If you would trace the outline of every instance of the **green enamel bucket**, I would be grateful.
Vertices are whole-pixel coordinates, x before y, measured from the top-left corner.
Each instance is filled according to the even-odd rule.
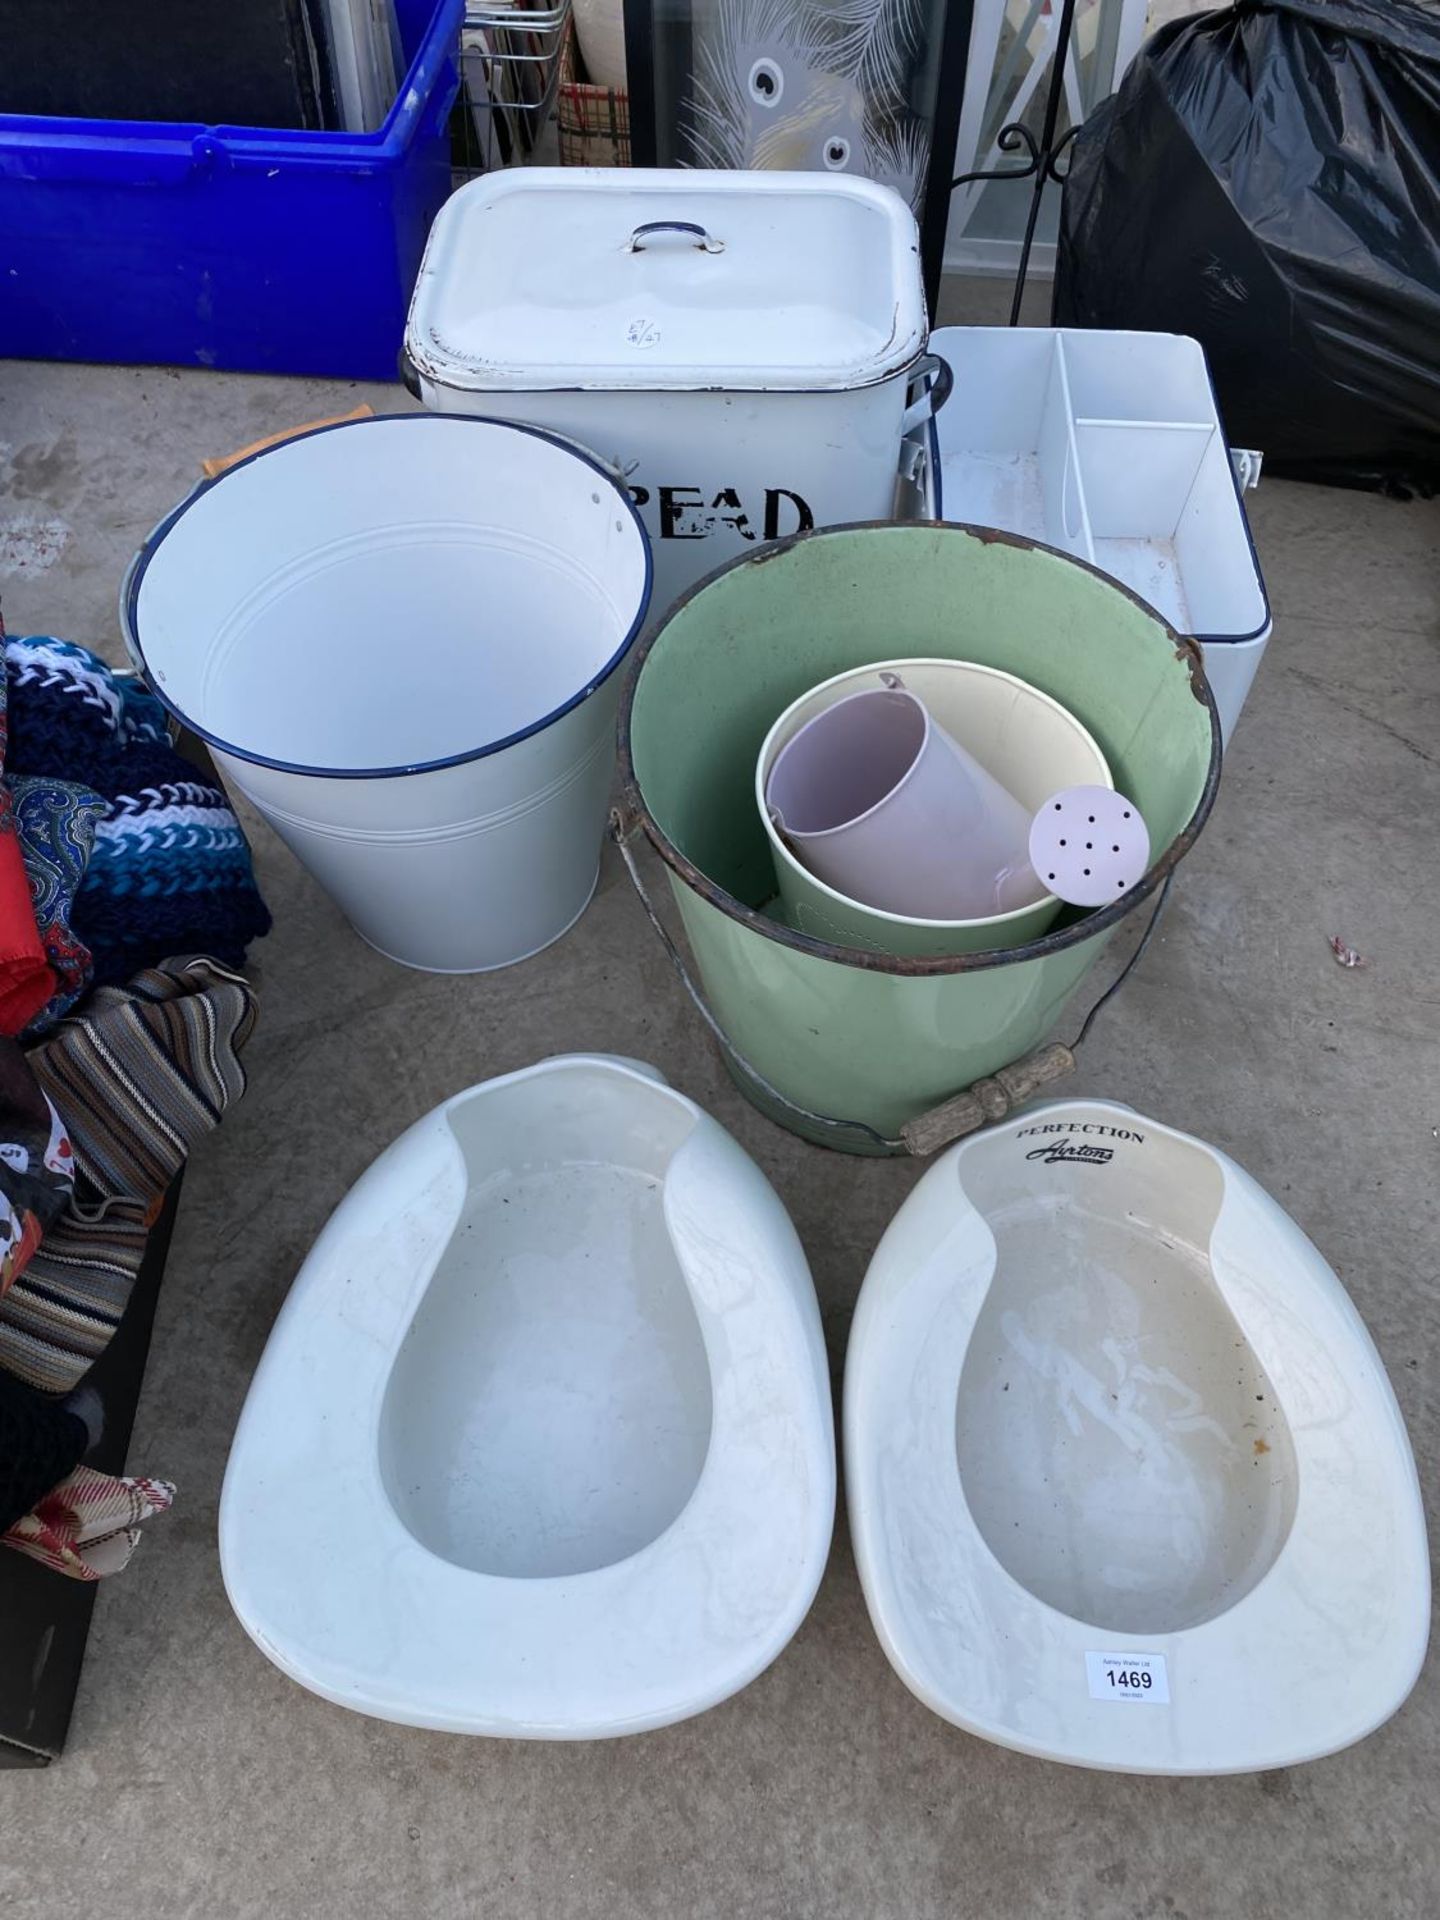
[[[926,1152],[968,1126],[964,1112],[995,1118],[1057,1070],[1063,1047],[1035,1053],[1126,917],[1146,909],[1200,833],[1219,783],[1220,727],[1197,649],[1126,588],[1073,557],[1009,534],[955,524],[888,523],[821,530],[768,546],[721,569],[680,600],[639,649],[621,700],[620,746],[623,792],[614,830],[632,877],[650,905],[633,844],[643,836],[664,864],[695,967],[692,974],[651,904],[651,914],[743,1090],[773,1119],[817,1143],[861,1153]],[[910,958],[827,944],[773,918],[777,882],[754,796],[755,762],[774,718],[814,685],[878,659],[920,655],[974,661],[1013,673],[1050,695],[1086,726],[1107,758],[1117,788],[1137,804],[1150,830],[1153,864],[1131,891],[1097,911],[1066,909],[1042,937],[1010,949]]]

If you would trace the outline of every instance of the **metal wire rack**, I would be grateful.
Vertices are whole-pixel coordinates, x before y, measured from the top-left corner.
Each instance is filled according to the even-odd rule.
[[[560,79],[561,57],[571,18],[571,0],[552,5],[531,4],[529,0],[492,0],[466,6],[462,29],[463,110],[455,154],[455,170],[462,179],[536,158],[549,124]]]

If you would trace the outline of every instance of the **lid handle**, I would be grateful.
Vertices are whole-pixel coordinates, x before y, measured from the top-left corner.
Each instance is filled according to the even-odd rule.
[[[660,233],[677,233],[695,236],[695,249],[716,255],[724,251],[724,243],[713,238],[701,224],[677,220],[659,220],[638,225],[633,231],[624,250],[633,253],[645,251],[644,237]]]

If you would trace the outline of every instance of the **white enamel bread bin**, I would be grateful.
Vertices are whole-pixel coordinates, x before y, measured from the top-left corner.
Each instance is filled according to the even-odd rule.
[[[848,174],[538,169],[498,172],[463,187],[441,210],[432,231],[410,311],[406,343],[411,387],[428,407],[538,425],[578,440],[628,484],[654,548],[656,618],[699,578],[766,541],[811,527],[894,517],[901,437],[928,413],[925,303],[916,219],[893,191]]]

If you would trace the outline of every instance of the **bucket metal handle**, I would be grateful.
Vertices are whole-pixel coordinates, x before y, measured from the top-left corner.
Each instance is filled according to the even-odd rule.
[[[937,416],[953,392],[954,376],[950,365],[939,353],[927,352],[915,363],[911,376],[912,391],[914,380],[922,380],[925,384],[919,397],[907,407],[902,417],[900,430],[902,439],[917,427]]]
[[[859,1134],[883,1149],[924,1158],[956,1140],[1000,1121],[1075,1069],[1077,1052],[1100,1011],[1125,982],[1147,948],[1168,895],[1174,874],[1165,877],[1144,934],[1121,972],[1090,1009],[1072,1046],[1050,1042],[965,1088],[905,1124],[897,1137],[888,1137],[863,1122],[821,1114],[794,1101],[780,1091],[733,1044],[706,1002],[669,930],[663,923],[643,881],[630,844],[640,826],[634,811],[611,810],[608,828],[641,904],[670,959],[680,983],[724,1053],[740,1075],[781,1108],[824,1134]]]
[[[143,545],[133,553],[124,570],[119,593],[119,621],[122,639],[131,669],[143,677],[143,664],[137,639],[133,632],[129,613],[132,585],[145,552]]]
[[[641,224],[632,231],[624,250],[631,253],[638,253],[646,250],[643,244],[643,237],[659,233],[678,233],[695,237],[695,250],[717,255],[724,251],[724,242],[715,239],[700,223],[680,220],[658,220]]]

